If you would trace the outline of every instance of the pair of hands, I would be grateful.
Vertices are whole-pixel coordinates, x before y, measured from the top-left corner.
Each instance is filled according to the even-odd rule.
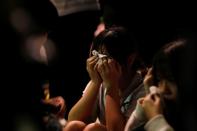
[[[102,59],[96,56],[93,56],[87,59],[87,67],[86,67],[90,77],[93,82],[100,85],[103,81],[104,86],[108,88],[113,87],[118,85],[116,84],[119,84],[121,76],[122,76],[121,66],[113,59],[105,58],[107,57],[103,58]]]

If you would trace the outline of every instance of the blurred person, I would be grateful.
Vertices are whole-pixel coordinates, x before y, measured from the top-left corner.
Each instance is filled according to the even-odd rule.
[[[144,96],[144,89],[142,84],[143,76],[138,72],[140,68],[142,63],[143,63],[138,55],[134,38],[129,34],[125,28],[121,27],[113,27],[102,31],[94,40],[90,52],[90,56],[87,60],[87,70],[89,73],[91,79],[87,85],[80,100],[73,106],[69,113],[68,120],[68,124],[64,130],[72,130],[76,129],[81,130],[114,130],[117,126],[116,130],[123,129],[125,123],[135,107],[136,101],[139,97]],[[96,123],[91,123],[95,121],[97,117],[100,124]],[[112,123],[114,122],[122,122],[120,123]],[[109,97],[112,99],[110,101]]]
[[[50,121],[56,120],[57,124],[58,122],[61,128],[62,131],[63,129],[66,125],[67,124],[67,120],[65,118],[66,109],[66,105],[64,100],[63,97],[59,96],[56,97],[50,98],[46,100],[43,99],[42,102],[44,107],[44,111],[45,113],[43,117],[43,120],[46,126],[46,128],[53,126],[53,122]]]
[[[57,55],[53,60],[49,62],[49,66],[54,77],[53,77],[51,81],[51,85],[56,89],[52,92],[58,92],[55,94],[61,95],[67,102],[67,108],[69,111],[74,104],[79,98],[80,94],[89,79],[88,73],[86,71],[86,60],[88,57],[88,52],[92,41],[94,36],[94,32],[100,20],[100,6],[98,0],[50,0],[55,6],[58,12],[59,16],[57,26],[54,31],[49,34],[49,37],[56,43]],[[70,52],[67,50],[72,50],[73,53],[77,54],[77,57],[70,57]],[[73,64],[74,65],[78,65],[78,69],[74,68]],[[72,88],[69,86],[70,84],[73,85]],[[72,72],[68,72],[68,70],[72,70]],[[73,80],[78,82],[73,83]],[[79,74],[78,76],[72,74]],[[76,60],[73,62],[73,58]]]
[[[45,0],[24,0],[26,1],[20,0],[12,1],[4,1],[3,4],[6,8],[4,13],[5,17],[6,25],[3,29],[5,39],[7,39],[4,50],[2,57],[3,57],[2,61],[4,64],[4,70],[6,70],[4,81],[6,90],[4,92],[8,95],[7,99],[5,106],[5,113],[7,117],[9,125],[7,130],[14,130],[14,131],[26,129],[29,130],[40,130],[44,129],[41,117],[42,117],[42,111],[40,101],[41,96],[42,98],[42,91],[41,87],[44,82],[49,79],[48,73],[48,69],[46,63],[46,59],[41,59],[44,57],[40,55],[41,45],[45,42],[47,35],[48,31],[51,30],[54,21],[57,17],[57,13],[53,5],[49,1]],[[33,47],[27,48],[29,44],[34,46]],[[39,56],[39,59],[36,58],[32,56]],[[9,103],[16,103],[14,105]],[[32,55],[31,53],[35,54],[37,55]]]
[[[194,72],[195,70],[193,65],[187,65],[190,63],[196,64],[196,58],[194,54],[196,39],[196,33],[194,32],[193,37],[184,38],[176,40],[164,46],[155,56],[153,62],[153,67],[149,72],[146,77],[146,81],[144,81],[148,86],[155,85],[157,88],[155,93],[151,93],[144,97],[138,100],[141,108],[141,114],[137,114],[136,120],[144,120],[145,124],[144,128],[148,131],[169,130],[169,131],[178,130],[196,130],[196,127],[194,123],[196,123],[195,108],[195,102],[191,99],[195,96],[193,95],[192,90],[194,91]],[[125,131],[134,130],[135,121],[132,121],[131,116],[125,128]],[[188,119],[192,120],[188,124]],[[188,101],[190,101],[192,104],[188,104]]]

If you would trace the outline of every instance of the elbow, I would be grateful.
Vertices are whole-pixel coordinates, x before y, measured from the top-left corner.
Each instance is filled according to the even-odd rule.
[[[68,115],[68,121],[78,120],[78,118],[76,114],[78,113],[74,113],[72,110],[72,108]]]

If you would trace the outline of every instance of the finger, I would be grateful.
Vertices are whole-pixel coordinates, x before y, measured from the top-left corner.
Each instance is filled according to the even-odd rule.
[[[108,60],[107,59],[103,59],[102,62],[105,70],[109,70]]]
[[[94,70],[97,70],[98,68],[98,61],[94,66]]]
[[[114,63],[115,67],[120,74],[122,71],[121,65],[116,61],[112,59]]]
[[[87,59],[87,63],[89,63],[93,61],[98,57],[96,56],[92,56]]]
[[[97,65],[99,67],[97,67],[99,74],[100,72],[100,74],[104,72],[104,65],[101,59],[100,58]]]
[[[152,67],[148,69],[147,75],[151,75],[153,71]]]
[[[89,63],[90,62],[91,63],[97,61],[98,61],[99,58],[97,56],[94,56],[90,57]]]
[[[113,69],[116,73],[116,75],[117,73],[120,77],[122,72],[121,67],[118,62],[117,62],[113,59],[108,59],[108,64],[110,69],[112,70]]]
[[[109,70],[108,64],[106,59],[102,60],[102,59],[99,60],[102,62],[99,62],[99,72],[102,76],[110,71]]]
[[[119,71],[118,66],[117,68],[116,61],[113,59],[108,59],[108,65],[110,69],[116,69],[114,70]]]
[[[95,66],[98,60],[98,57],[95,57],[91,58],[91,59],[87,61],[87,64],[91,67]]]
[[[158,87],[154,86],[150,86],[152,87],[149,87],[149,90],[150,94],[158,94],[159,90]]]
[[[89,57],[93,56],[92,55],[93,47],[93,43],[91,43],[89,53]]]
[[[143,81],[146,91],[146,93],[149,93],[149,87],[153,85],[153,80],[152,69],[151,67],[148,71],[148,72],[145,76],[145,77]]]
[[[143,96],[141,99],[140,97],[137,101],[137,103],[142,104],[143,104],[144,98]]]
[[[112,59],[108,59],[108,65],[110,69],[114,68],[115,64],[114,65],[114,60]]]

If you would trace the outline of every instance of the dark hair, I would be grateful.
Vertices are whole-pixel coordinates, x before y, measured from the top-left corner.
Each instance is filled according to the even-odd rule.
[[[179,39],[168,44],[167,44],[154,56],[153,61],[153,70],[155,78],[155,81],[159,81],[156,79],[163,79],[163,78],[176,83],[179,85],[181,85],[184,74],[186,75],[187,71],[190,70],[192,65],[187,65],[193,61],[194,59],[194,48],[192,47],[194,44],[194,40],[192,39],[188,39],[184,38],[186,39]]]
[[[194,91],[194,76],[196,61],[195,54],[195,48],[196,40],[192,38],[182,38],[184,39],[179,39],[168,44],[163,47],[155,56],[153,60],[153,71],[154,79],[156,83],[162,79],[165,79],[170,81],[176,83],[178,91],[178,97],[176,103],[176,105],[174,102],[166,100],[167,106],[167,114],[164,113],[167,120],[174,129],[177,130],[181,129],[182,130],[188,130],[189,125],[184,124],[188,122],[183,120],[188,120],[188,115],[186,119],[184,115],[182,117],[182,112],[187,112],[188,108],[188,103],[192,103],[192,96],[195,96]],[[192,104],[192,108],[194,107]]]
[[[154,56],[153,63],[153,69],[155,85],[160,79],[166,79],[173,82],[177,82],[176,77],[176,76],[178,72],[177,70],[181,63],[180,62],[182,61],[180,61],[183,56],[183,52],[185,44],[185,41],[183,40],[179,40],[172,42],[166,45]]]
[[[93,40],[93,44],[91,50],[98,50],[102,48],[104,46],[107,50],[110,56],[111,57],[113,58],[122,65],[127,63],[127,58],[128,58],[130,54],[138,52],[137,51],[137,46],[136,42],[129,32],[123,27],[119,27],[115,26],[117,27],[111,27],[107,29],[102,32]]]

